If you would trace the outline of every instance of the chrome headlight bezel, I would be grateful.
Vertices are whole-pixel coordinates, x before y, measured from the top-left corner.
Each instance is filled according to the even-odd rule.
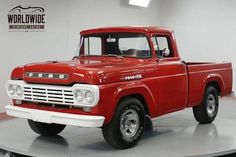
[[[99,100],[99,87],[95,85],[87,85],[75,84],[72,88],[74,92],[75,104],[76,106],[87,107],[92,107],[96,106]],[[84,100],[80,101],[77,99],[77,95],[76,95],[78,91],[82,93],[83,95],[83,99]],[[88,93],[90,93],[90,97],[92,97],[90,101],[89,102]]]
[[[23,86],[17,81],[14,82],[14,81],[9,80],[6,84],[6,89],[8,96],[12,99],[22,99],[23,97]],[[12,93],[11,90],[14,90]]]

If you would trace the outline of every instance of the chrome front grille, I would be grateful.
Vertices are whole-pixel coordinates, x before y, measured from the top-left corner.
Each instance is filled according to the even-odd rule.
[[[49,88],[45,87],[47,86],[42,87],[38,87],[28,86],[26,87],[24,87],[24,91],[23,96],[25,100],[30,101],[46,103],[57,104],[71,105],[75,103],[74,102],[73,91],[69,89],[65,89]]]

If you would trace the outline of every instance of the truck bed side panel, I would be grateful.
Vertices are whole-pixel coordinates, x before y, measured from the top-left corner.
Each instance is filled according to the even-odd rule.
[[[192,63],[187,63],[187,67],[189,75],[189,90],[188,107],[190,107],[198,105],[201,103],[206,86],[209,82],[214,82],[214,81],[218,83],[220,87],[220,95],[223,96],[232,92],[232,68],[231,63],[198,63],[190,62]]]

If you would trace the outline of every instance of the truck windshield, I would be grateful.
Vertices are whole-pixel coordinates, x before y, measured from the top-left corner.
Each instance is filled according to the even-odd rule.
[[[147,58],[151,57],[151,53],[149,44],[146,36],[142,34],[136,33],[104,33],[100,34],[94,34],[82,36],[81,39],[80,45],[78,50],[76,56],[107,56],[126,57]]]

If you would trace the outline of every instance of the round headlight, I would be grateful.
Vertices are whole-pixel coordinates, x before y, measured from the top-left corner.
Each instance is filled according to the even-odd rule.
[[[14,95],[15,93],[15,87],[13,85],[9,85],[8,90],[8,91],[10,95]]]
[[[85,94],[85,99],[88,103],[92,103],[94,101],[94,97],[91,91],[87,91]]]
[[[23,91],[21,87],[22,86],[17,85],[16,88],[16,95],[18,96],[22,96],[23,95]]]
[[[83,101],[84,97],[83,93],[81,92],[83,91],[77,90],[75,94],[75,97],[79,103],[80,102]]]

